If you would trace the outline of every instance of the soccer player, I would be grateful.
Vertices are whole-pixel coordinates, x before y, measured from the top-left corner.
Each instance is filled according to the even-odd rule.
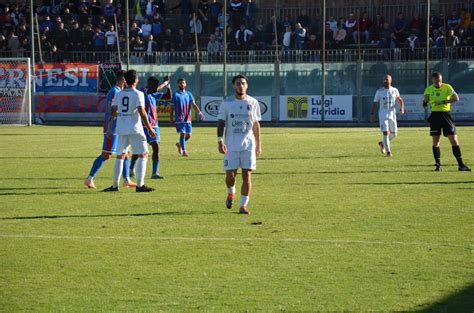
[[[88,177],[84,182],[87,187],[92,189],[96,189],[94,178],[99,170],[112,154],[116,152],[118,137],[115,132],[116,126],[116,120],[114,119],[110,122],[112,127],[112,134],[110,138],[106,135],[109,125],[109,121],[111,106],[114,97],[125,87],[124,71],[120,70],[116,76],[116,84],[109,92],[106,97],[105,102],[106,107],[105,109],[104,130],[102,153],[96,159],[93,164]],[[124,165],[123,172],[124,182],[123,186],[127,188],[130,187],[136,187],[136,183],[132,182],[129,177],[129,164],[130,162],[127,156],[124,160]]]
[[[156,101],[165,96],[169,99],[171,96],[171,90],[169,86],[169,78],[166,76],[164,81],[160,86],[159,81],[156,77],[152,76],[147,79],[147,87],[143,91],[145,98],[145,110],[147,113],[148,119],[156,134],[155,138],[150,136],[146,128],[144,130],[148,142],[152,147],[153,151],[152,156],[152,179],[164,179],[164,177],[158,174],[159,166],[159,152],[160,132],[158,123],[157,106]],[[134,176],[134,167],[135,163],[138,158],[138,154],[133,154],[130,166],[130,176]],[[157,92],[165,87],[168,87],[168,93]]]
[[[175,114],[176,131],[180,134],[179,140],[176,144],[179,154],[185,157],[190,156],[186,148],[186,142],[191,138],[192,132],[192,106],[199,113],[200,120],[204,120],[205,116],[200,110],[195,102],[192,93],[186,90],[187,84],[185,79],[179,78],[177,82],[178,84],[178,90],[173,93],[172,99],[171,120],[173,117],[173,110]]]
[[[153,138],[156,134],[149,121],[145,109],[145,101],[143,92],[137,90],[138,77],[135,70],[129,70],[124,74],[127,85],[121,92],[117,94],[112,103],[111,115],[109,121],[115,116],[117,121],[116,130],[118,137],[117,158],[115,164],[113,185],[103,191],[110,192],[118,191],[118,186],[123,166],[124,160],[131,146],[133,153],[138,154],[137,169],[137,181],[136,192],[149,192],[155,190],[144,185],[144,181],[148,152],[148,147],[142,123],[146,126],[149,135]],[[112,136],[112,128],[110,124],[106,135]]]
[[[382,153],[389,157],[393,156],[390,145],[391,141],[396,137],[397,133],[396,101],[398,101],[400,105],[400,114],[404,114],[404,102],[399,93],[398,89],[392,86],[392,77],[389,75],[385,75],[383,82],[383,88],[378,89],[375,95],[371,109],[370,122],[375,123],[375,111],[378,105],[379,109],[378,111],[380,128],[383,134],[383,141],[379,141],[378,144]]]
[[[240,208],[239,212],[242,214],[249,214],[248,204],[252,186],[251,179],[251,172],[256,169],[256,157],[260,156],[262,150],[261,143],[260,125],[261,115],[259,104],[257,100],[247,95],[248,80],[245,75],[239,74],[232,79],[234,91],[234,97],[224,100],[220,107],[218,117],[218,127],[217,131],[218,151],[224,155],[224,169],[226,172],[226,179],[227,193],[226,206],[229,210],[232,207],[236,191],[235,184],[238,167],[242,169],[242,184],[241,191]],[[223,138],[225,128],[225,139]]]
[[[435,171],[441,171],[440,152],[440,148],[439,148],[441,133],[448,138],[452,146],[452,152],[457,161],[459,171],[472,171],[469,167],[463,163],[458,139],[456,133],[456,128],[450,113],[451,109],[451,104],[459,101],[459,97],[451,85],[442,82],[442,75],[439,71],[432,74],[432,82],[434,83],[425,89],[424,94],[423,107],[427,108],[430,104],[431,114],[428,119],[430,126],[430,134],[432,137],[432,149],[435,162]]]

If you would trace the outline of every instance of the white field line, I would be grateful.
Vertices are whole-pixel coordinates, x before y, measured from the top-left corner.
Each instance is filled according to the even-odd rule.
[[[474,249],[474,244],[468,244],[465,245],[452,243],[423,242],[419,241],[412,242],[398,241],[382,241],[360,240],[328,239],[294,238],[247,238],[225,237],[144,237],[122,236],[98,236],[54,235],[17,234],[0,234],[0,238],[17,238],[34,239],[57,240],[106,240],[139,241],[186,241],[190,242],[197,241],[207,241],[252,242],[284,242],[307,243],[315,243],[343,245],[359,244],[362,245],[391,245],[414,246],[439,247],[450,247],[470,249]]]

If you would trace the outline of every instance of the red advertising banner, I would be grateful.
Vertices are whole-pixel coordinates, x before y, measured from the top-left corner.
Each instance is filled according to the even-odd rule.
[[[104,108],[105,96],[98,96],[94,95],[88,96],[76,96],[67,95],[63,96],[35,96],[35,111],[38,112],[70,113],[97,113],[104,112]]]

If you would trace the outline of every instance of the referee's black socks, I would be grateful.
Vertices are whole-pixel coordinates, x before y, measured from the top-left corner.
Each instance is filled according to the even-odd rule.
[[[453,154],[455,157],[458,163],[458,166],[464,166],[463,160],[462,159],[460,146],[452,146],[452,150]]]
[[[440,160],[440,148],[438,147],[432,146],[433,155],[435,160],[435,164],[440,165],[441,165]],[[454,146],[453,148],[453,154],[454,152]]]

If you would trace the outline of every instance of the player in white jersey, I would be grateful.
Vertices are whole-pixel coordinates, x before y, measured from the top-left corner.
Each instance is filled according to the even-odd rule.
[[[136,192],[149,192],[155,190],[144,185],[144,181],[148,152],[148,146],[142,123],[147,127],[148,133],[151,137],[155,137],[156,135],[154,130],[150,124],[145,109],[145,102],[143,92],[137,90],[138,77],[135,70],[130,70],[125,73],[125,79],[128,86],[117,94],[112,102],[111,117],[117,116],[116,128],[116,132],[119,137],[117,151],[117,158],[114,169],[114,180],[112,186],[104,190],[105,192],[117,191],[125,157],[128,153],[131,145],[133,153],[138,155],[137,168],[137,183]],[[106,134],[111,137],[112,131],[110,126]]]
[[[235,182],[238,168],[242,168],[242,181],[240,208],[239,212],[242,214],[249,214],[248,204],[251,191],[251,171],[256,169],[256,158],[260,155],[262,150],[261,145],[260,126],[259,122],[261,118],[260,106],[257,100],[247,95],[248,80],[245,75],[240,74],[234,77],[232,81],[234,89],[234,97],[224,100],[220,107],[218,117],[218,148],[219,152],[225,154],[224,159],[224,169],[226,172],[226,178],[227,192],[226,207],[231,209],[236,191]],[[225,129],[225,139],[223,138]]]
[[[380,88],[376,93],[374,99],[371,109],[370,122],[375,123],[375,111],[378,105],[380,110],[378,110],[380,129],[383,134],[383,141],[379,141],[378,144],[382,153],[389,157],[393,156],[391,151],[390,142],[396,137],[397,133],[396,101],[398,101],[400,105],[400,114],[404,114],[404,102],[399,93],[397,88],[392,87],[392,78],[389,74],[384,77],[383,83],[384,87]]]

